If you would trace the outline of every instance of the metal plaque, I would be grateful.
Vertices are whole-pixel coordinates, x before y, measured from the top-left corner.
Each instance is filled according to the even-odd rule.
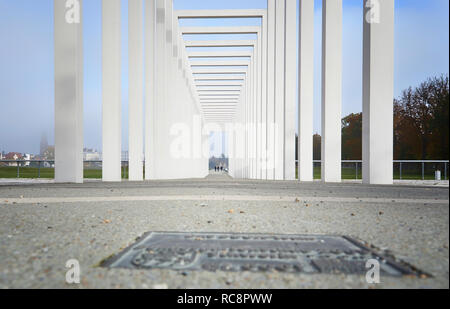
[[[152,232],[145,235],[134,244],[116,256],[109,259],[102,263],[102,267],[141,269],[167,269],[185,271],[224,271],[237,272],[241,271],[260,272],[279,271],[277,272],[314,274],[320,273],[333,274],[366,274],[369,269],[366,266],[367,261],[375,259],[379,262],[381,275],[393,276],[418,275],[414,268],[404,263],[398,262],[391,257],[383,257],[360,243],[348,237],[334,236],[299,235],[273,235],[251,234],[213,233],[166,233]]]

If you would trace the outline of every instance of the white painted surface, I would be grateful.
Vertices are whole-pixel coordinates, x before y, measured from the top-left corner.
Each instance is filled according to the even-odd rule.
[[[144,53],[145,61],[145,179],[150,180],[155,173],[154,168],[157,164],[156,157],[156,147],[155,140],[156,130],[154,118],[156,111],[156,100],[155,87],[156,79],[155,50],[156,46],[155,42],[156,20],[156,0],[145,0],[145,28],[144,32],[145,38],[145,55]]]
[[[83,50],[82,27],[82,0],[79,1],[80,5],[79,11],[80,15],[80,23],[67,23],[66,16],[68,9],[63,1],[54,0],[54,17],[55,63],[55,182],[65,183],[63,182],[79,183],[83,183]]]
[[[393,184],[393,123],[394,75],[394,0],[381,0],[379,7],[379,22],[368,23],[368,19],[371,12],[370,1],[365,1],[364,27],[363,92],[363,182],[367,184]]]
[[[275,6],[276,0],[267,0],[268,9],[267,16],[268,23],[267,28],[267,44],[268,42],[267,51],[267,118],[266,122],[267,126],[266,130],[267,134],[267,149],[266,153],[267,157],[266,163],[267,173],[267,180],[275,180],[275,132],[274,128],[275,118],[275,27],[276,15]]]
[[[285,176],[284,164],[285,152],[285,134],[284,130],[285,126],[285,72],[286,66],[285,41],[285,0],[277,0],[275,4],[276,19],[275,24],[275,121],[276,125],[275,140],[275,180],[284,180]]]
[[[323,0],[323,11],[322,64],[322,164],[322,181],[327,182],[341,182],[341,125],[342,103],[342,4],[342,0]]]
[[[143,36],[143,0],[128,0],[129,28],[129,35],[128,39],[129,49],[129,135],[129,181],[143,181],[143,163],[144,139],[143,135],[144,131],[143,122],[143,92],[144,88],[143,84],[144,64],[143,59],[144,55]]]
[[[298,142],[299,148],[298,152],[299,156],[299,180],[309,182],[313,181],[313,126],[314,86],[314,0],[302,0],[300,3],[300,12],[299,47],[299,123],[299,140]]]
[[[107,182],[121,182],[121,87],[121,0],[102,0],[102,107],[103,105],[102,117],[103,149],[102,147],[103,159],[103,180]]]
[[[298,48],[297,39],[297,0],[286,0],[286,14],[285,21],[286,25],[285,32],[286,39],[285,46],[285,97],[284,120],[284,142],[285,146],[284,157],[284,180],[296,180],[295,154],[296,132],[295,123],[296,125],[296,112],[297,80],[297,46]]]

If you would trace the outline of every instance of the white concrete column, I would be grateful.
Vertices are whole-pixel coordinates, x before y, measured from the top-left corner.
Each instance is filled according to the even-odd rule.
[[[367,184],[393,184],[393,117],[394,77],[394,0],[364,0],[364,7],[363,74],[363,182]]]
[[[155,124],[154,117],[156,110],[156,104],[155,85],[156,81],[155,60],[155,53],[156,43],[155,39],[156,23],[156,0],[145,0],[145,69],[145,148],[145,179],[150,180],[155,172],[154,170],[156,165],[155,156]]]
[[[255,110],[255,128],[256,138],[255,161],[255,165],[256,169],[255,176],[256,179],[262,179],[262,166],[261,162],[262,156],[262,144],[261,139],[262,135],[261,132],[262,102],[262,86],[261,88],[262,78],[261,74],[262,72],[261,67],[262,63],[261,54],[262,45],[261,34],[261,30],[258,34],[257,47],[255,56],[253,60],[255,68],[255,72],[256,76],[255,81],[256,85]]]
[[[261,113],[261,179],[267,180],[267,49],[268,45],[267,38],[267,28],[268,24],[267,17],[267,12],[262,20],[262,29],[261,33],[262,37],[261,60],[261,85],[262,92]]]
[[[275,27],[276,15],[275,6],[276,0],[268,0],[267,3],[267,117],[266,122],[267,126],[266,130],[267,140],[266,162],[267,176],[268,180],[275,180],[275,130],[274,126],[275,120]]]
[[[275,121],[276,125],[275,144],[275,180],[284,180],[285,176],[284,170],[285,144],[285,136],[284,132],[285,124],[285,61],[285,38],[286,25],[285,22],[285,0],[277,0],[275,4],[276,19],[275,24]]]
[[[322,65],[322,172],[322,181],[327,182],[341,182],[341,136],[342,92],[342,0],[325,0],[322,2],[323,8]]]
[[[252,129],[252,125],[251,121],[252,117],[252,82],[253,72],[250,65],[248,68],[249,70],[248,80],[247,87],[247,114],[246,118],[247,126],[247,139],[246,143],[247,145],[247,174],[246,178],[250,180],[253,176],[252,171],[252,154],[253,146]]]
[[[297,0],[286,0],[285,17],[285,31],[286,35],[285,50],[285,92],[284,121],[284,142],[285,146],[284,157],[284,180],[296,180],[295,159],[295,152],[296,132],[295,125],[296,105],[297,83],[297,10]]]
[[[299,162],[299,181],[313,181],[313,122],[314,90],[314,0],[300,0],[299,41],[299,130],[298,150]]]
[[[121,0],[102,0],[102,96],[103,112],[102,117],[103,147],[102,151],[103,155],[103,181],[121,181],[121,80]]]
[[[129,37],[128,35],[129,45],[129,181],[143,181],[143,164],[142,160],[143,152],[143,71],[144,66],[143,59],[144,54],[143,51],[143,0],[128,0],[129,28]]]
[[[252,167],[252,179],[257,179],[257,151],[258,145],[257,122],[257,117],[258,109],[257,111],[258,99],[258,87],[257,83],[258,79],[257,72],[257,60],[258,46],[255,50],[254,56],[251,62],[251,69],[253,73],[252,78],[252,99],[251,103],[252,109],[251,121],[252,147],[251,161]]]
[[[83,51],[82,28],[82,0],[74,1],[70,7],[66,7],[66,1],[54,0],[54,26],[55,60],[55,181],[62,183],[66,182],[77,183],[83,183]]]
[[[154,172],[149,175],[149,179],[158,179],[160,176],[160,165],[164,164],[161,159],[162,156],[160,147],[162,131],[165,128],[162,128],[161,124],[163,120],[162,110],[166,97],[166,66],[165,55],[166,45],[165,47],[166,38],[165,19],[166,9],[165,0],[156,0],[156,17],[155,40],[155,73],[154,77],[155,81],[155,98],[153,110],[153,115],[149,121],[154,121],[152,126],[153,130],[152,136],[153,138],[153,144],[155,148],[150,159],[155,164],[151,164],[150,169]]]

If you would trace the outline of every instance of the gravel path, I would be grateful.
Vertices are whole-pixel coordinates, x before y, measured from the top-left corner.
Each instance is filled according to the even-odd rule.
[[[231,232],[347,235],[369,243],[433,275],[430,279],[410,278],[384,278],[376,288],[449,288],[449,193],[447,188],[411,186],[365,186],[358,184],[328,184],[316,183],[239,181],[217,176],[205,180],[174,181],[110,184],[91,182],[81,185],[40,184],[0,186],[0,288],[151,288],[161,286],[172,288],[368,288],[364,277],[339,275],[299,275],[276,273],[259,274],[251,273],[197,272],[181,273],[167,270],[135,271],[117,269],[111,270],[97,267],[101,261],[132,244],[137,237],[149,231]],[[78,259],[81,265],[81,284],[73,286],[65,284],[66,262],[70,259]],[[69,203],[67,197],[83,199]],[[190,199],[180,200],[176,196],[190,196]],[[44,198],[57,198],[50,202]],[[206,198],[196,200],[200,195]]]

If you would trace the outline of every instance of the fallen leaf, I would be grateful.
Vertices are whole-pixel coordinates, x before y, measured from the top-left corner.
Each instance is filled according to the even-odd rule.
[[[227,212],[231,214],[234,213],[234,209],[231,209]]]
[[[104,224],[108,224],[111,223],[111,220],[109,220],[105,219],[103,222]]]

